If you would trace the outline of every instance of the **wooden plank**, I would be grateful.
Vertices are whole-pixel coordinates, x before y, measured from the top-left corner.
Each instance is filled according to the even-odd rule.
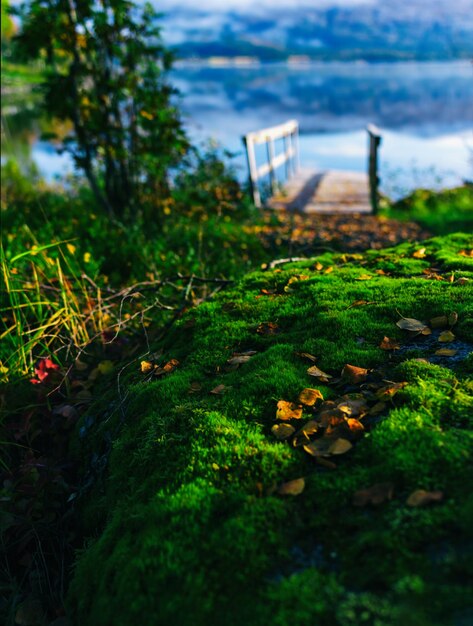
[[[281,193],[273,196],[268,203],[269,208],[301,211],[308,213],[372,213],[370,198],[368,176],[364,173],[337,171],[321,172],[305,171],[291,180],[283,189]]]

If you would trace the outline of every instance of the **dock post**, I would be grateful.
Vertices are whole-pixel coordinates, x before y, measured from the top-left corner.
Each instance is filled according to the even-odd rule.
[[[379,183],[380,181],[378,173],[378,152],[382,139],[381,133],[379,129],[373,125],[368,125],[367,129],[369,140],[369,147],[368,170],[370,194],[370,198],[373,214],[377,215],[379,208]]]

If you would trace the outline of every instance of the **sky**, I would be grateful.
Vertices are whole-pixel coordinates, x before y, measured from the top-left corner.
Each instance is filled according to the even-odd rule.
[[[328,6],[352,6],[362,4],[373,4],[379,0],[201,0],[197,3],[193,0],[160,0],[159,5],[162,9],[173,8],[177,8],[181,9],[187,7],[195,9],[199,8],[207,10],[222,11],[227,11],[231,9],[259,10],[262,8],[294,8],[297,6],[309,6],[313,8]]]

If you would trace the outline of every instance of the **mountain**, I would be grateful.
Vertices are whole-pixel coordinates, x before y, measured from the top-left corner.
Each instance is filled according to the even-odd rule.
[[[166,41],[175,48],[179,58],[195,58],[247,56],[256,57],[261,60],[284,60],[292,56],[323,60],[350,60],[431,59],[444,60],[473,57],[473,0],[430,0],[414,0],[392,3],[375,1],[344,5],[323,3],[314,8],[303,1],[289,4],[278,2],[271,9],[267,2],[254,7],[244,4],[242,8],[230,3],[230,8],[217,10],[203,1],[200,7],[165,5],[164,34]]]

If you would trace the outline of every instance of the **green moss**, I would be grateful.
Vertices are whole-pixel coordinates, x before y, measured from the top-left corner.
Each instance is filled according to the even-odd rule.
[[[68,601],[79,624],[127,626],[137,623],[220,626],[306,625],[447,626],[469,606],[467,580],[472,573],[471,558],[473,507],[471,470],[473,385],[466,348],[473,340],[472,305],[473,283],[449,282],[449,276],[472,277],[468,258],[458,254],[473,243],[467,236],[452,236],[424,242],[426,258],[412,257],[419,247],[410,244],[357,256],[328,255],[318,258],[325,268],[317,271],[314,260],[248,275],[231,290],[193,310],[170,330],[161,347],[165,358],[178,358],[181,364],[170,376],[146,383],[138,371],[129,380],[126,420],[114,441],[104,493],[83,504],[85,515],[97,522],[94,541],[79,557]],[[319,367],[336,377],[345,363],[377,369],[379,378],[409,383],[390,401],[382,417],[372,421],[365,435],[332,471],[316,465],[309,456],[270,435],[278,399],[296,400],[302,387],[318,387],[327,398],[338,393],[332,385],[320,385],[305,372],[310,364],[297,353],[316,354]],[[465,357],[436,364],[406,359],[407,350],[391,356],[378,347],[384,335],[407,342],[406,334],[395,325],[400,315],[424,320],[455,311],[460,318],[454,330]],[[355,491],[386,480],[394,485],[394,498],[377,507],[354,507],[351,500]],[[406,499],[415,489],[442,490],[446,497],[435,505],[415,509],[406,505]],[[274,493],[277,483],[305,476],[306,490],[296,498],[283,498]],[[226,363],[235,352],[256,351],[248,362],[233,370]],[[420,357],[430,357],[436,334],[415,346]],[[277,322],[278,333],[267,335],[256,332],[263,322]],[[425,268],[436,267],[444,280],[426,279]],[[104,427],[98,424],[88,439],[97,445]],[[223,396],[209,393],[220,383],[227,388]],[[352,306],[361,299],[370,304]]]
[[[387,216],[403,220],[414,220],[429,230],[433,234],[439,234],[453,233],[457,231],[472,232],[473,228],[473,188],[471,184],[455,189],[448,189],[441,192],[435,192],[423,189],[417,190],[411,195],[393,204],[387,211]]]

